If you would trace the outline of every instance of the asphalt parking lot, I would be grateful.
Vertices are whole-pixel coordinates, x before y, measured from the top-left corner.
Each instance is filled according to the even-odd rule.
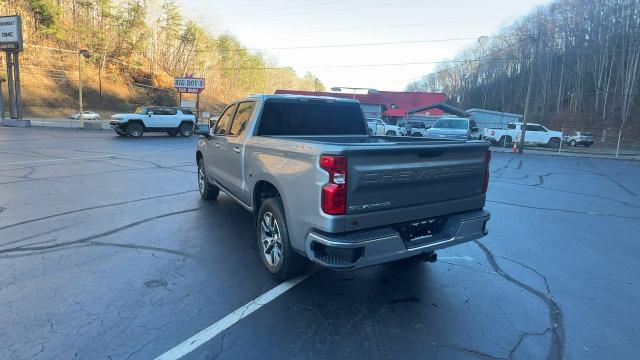
[[[640,351],[640,236],[640,164],[634,162],[568,157],[496,153],[493,157],[487,208],[492,212],[489,235],[481,240],[440,251],[438,263],[407,262],[388,264],[352,272],[316,271],[299,283],[185,356],[189,359],[425,359],[546,359],[633,359]],[[117,137],[113,132],[39,128],[0,128],[0,359],[154,359],[276,286],[258,259],[252,216],[225,195],[210,204],[201,201],[197,191],[194,149],[197,139],[150,135],[137,139]]]

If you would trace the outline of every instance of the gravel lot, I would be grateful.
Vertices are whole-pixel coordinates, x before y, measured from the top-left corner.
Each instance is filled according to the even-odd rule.
[[[494,154],[488,208],[492,213],[488,237],[439,252],[439,262],[429,264],[416,261],[383,265],[352,272],[320,270],[186,356],[190,359],[279,359],[283,358],[356,359],[478,358],[551,359],[633,359],[640,351],[640,241],[640,165],[635,162],[538,155]],[[139,139],[121,138],[111,132],[45,128],[0,128],[0,359],[150,359],[164,353],[277,285],[263,268],[257,256],[252,216],[225,195],[210,204],[201,201],[197,192],[194,149],[197,139],[149,135]]]

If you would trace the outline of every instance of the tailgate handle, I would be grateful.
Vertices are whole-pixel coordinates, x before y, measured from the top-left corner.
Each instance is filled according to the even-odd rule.
[[[418,153],[418,156],[422,158],[433,158],[441,156],[443,153],[444,155],[444,150],[423,150]]]

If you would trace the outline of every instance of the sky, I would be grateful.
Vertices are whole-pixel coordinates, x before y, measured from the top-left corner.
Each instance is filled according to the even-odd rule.
[[[231,33],[250,49],[257,49],[280,66],[292,66],[300,76],[309,71],[316,75],[327,87],[357,87],[396,91],[404,90],[408,83],[429,73],[435,65],[430,63],[452,58],[461,50],[477,41],[482,36],[489,36],[540,5],[547,4],[549,0],[395,0],[308,0],[304,1],[288,0],[178,0],[186,16],[204,26],[214,34]],[[372,43],[377,45],[355,46],[351,45]]]

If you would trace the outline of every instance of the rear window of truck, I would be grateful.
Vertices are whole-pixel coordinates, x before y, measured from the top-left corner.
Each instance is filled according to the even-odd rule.
[[[271,136],[302,136],[325,135],[368,135],[367,127],[359,103],[349,103],[318,101],[307,101],[289,100],[287,101],[267,101],[263,109],[258,130],[258,135]]]

